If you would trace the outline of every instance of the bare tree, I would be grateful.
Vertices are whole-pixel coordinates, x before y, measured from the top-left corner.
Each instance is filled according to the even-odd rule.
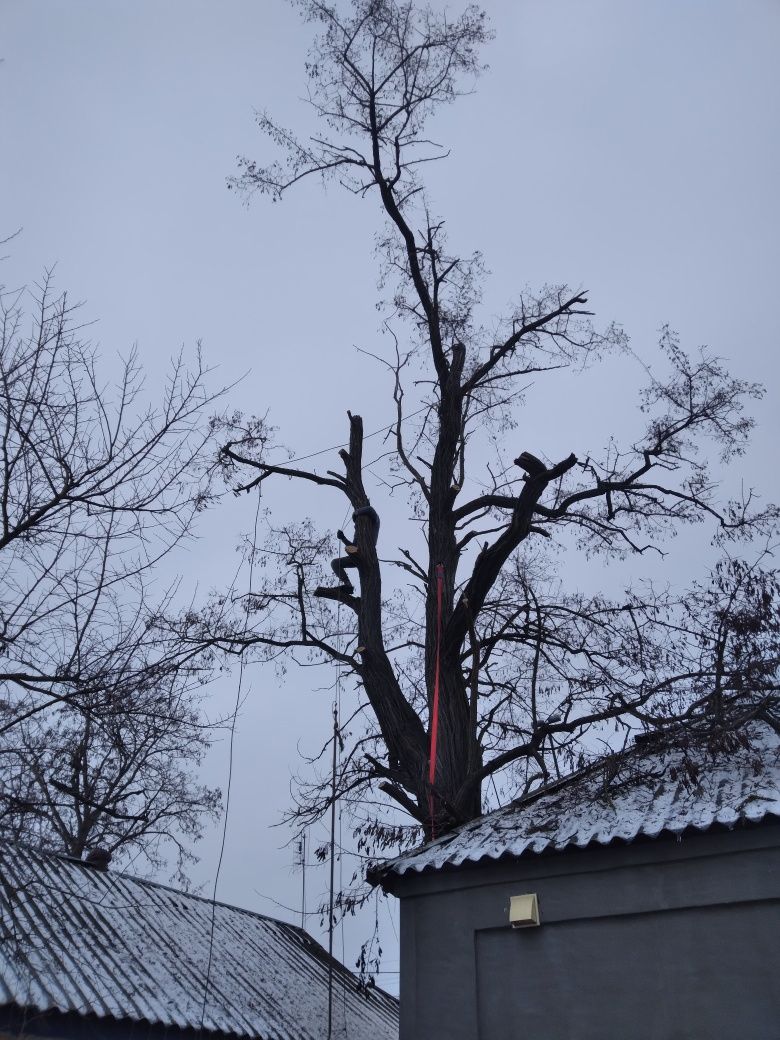
[[[351,5],[302,0],[298,7],[319,29],[308,64],[310,101],[323,132],[303,142],[264,113],[258,125],[282,153],[270,166],[243,159],[233,188],[280,199],[309,176],[335,180],[360,197],[375,199],[385,220],[379,251],[383,283],[390,291],[384,323],[392,348],[380,358],[389,372],[396,419],[385,438],[389,460],[383,493],[407,496],[413,519],[406,543],[389,561],[377,552],[378,501],[366,466],[363,419],[352,413],[340,468],[320,471],[275,459],[269,431],[261,420],[231,422],[222,460],[245,491],[271,479],[291,478],[340,495],[355,515],[355,531],[329,585],[323,565],[333,546],[310,522],[273,531],[268,547],[280,571],[241,600],[250,628],[230,617],[223,599],[208,618],[187,618],[186,637],[270,660],[283,653],[305,662],[332,662],[355,678],[362,697],[341,761],[338,793],[359,801],[380,790],[431,834],[481,813],[485,781],[508,775],[514,789],[533,786],[578,759],[584,734],[699,718],[712,697],[735,710],[764,711],[774,698],[776,655],[756,690],[736,653],[726,659],[709,639],[694,653],[704,616],[690,615],[684,600],[646,588],[619,601],[562,591],[551,550],[564,544],[609,557],[653,555],[676,529],[709,521],[723,542],[744,535],[768,536],[777,520],[775,509],[756,509],[751,495],[722,503],[707,464],[708,451],[725,463],[743,451],[753,424],[743,408],[762,388],[730,376],[720,361],[705,352],[690,358],[668,330],[659,343],[664,376],[650,374],[639,404],[648,421],[629,445],[610,445],[599,458],[574,444],[565,458],[543,458],[543,430],[536,429],[501,462],[530,379],[539,384],[565,369],[578,370],[627,344],[620,328],[595,329],[585,292],[556,286],[521,295],[503,322],[480,323],[481,257],[458,253],[447,245],[444,222],[434,215],[420,175],[426,164],[447,156],[431,139],[428,117],[471,87],[488,34],[484,14],[472,5],[457,20],[403,0],[352,0]],[[711,615],[735,634],[736,615],[723,603],[746,586],[700,589]],[[316,817],[331,801],[326,784],[302,792],[301,819]],[[410,584],[398,594],[388,595],[388,567],[398,567]],[[486,434],[496,446],[497,463],[486,455]],[[439,726],[431,770],[433,718]],[[762,631],[769,614],[758,611],[755,622]],[[414,603],[424,606],[422,621],[414,618]]]
[[[154,567],[191,532],[194,515],[211,500],[207,447],[212,434],[206,414],[214,398],[205,388],[201,361],[189,372],[180,356],[172,365],[159,407],[142,405],[143,378],[135,351],[117,367],[114,390],[100,380],[95,349],[90,345],[65,294],[54,294],[49,276],[32,296],[34,313],[27,315],[25,291],[0,295],[0,465],[3,479],[0,501],[0,681],[7,710],[5,729],[56,704],[87,698],[126,680],[133,669],[165,668],[170,648],[157,643],[153,620],[160,606],[149,601],[149,578]],[[143,655],[134,652],[141,643],[139,628],[145,626]]]
[[[134,865],[141,854],[151,868],[161,868],[174,848],[177,880],[185,880],[184,867],[195,859],[192,848],[202,834],[205,823],[217,815],[221,793],[197,783],[195,772],[209,746],[208,732],[195,697],[181,684],[179,675],[173,673],[166,678],[157,676],[153,684],[132,686],[116,692],[109,707],[101,696],[94,710],[82,699],[77,706],[67,703],[17,725],[0,745],[0,773],[3,785],[0,821],[1,832],[47,851],[65,852],[80,859],[88,849],[99,848],[122,860],[132,855]]]
[[[180,356],[174,360],[157,405],[145,404],[142,374],[135,351],[107,374],[65,294],[57,294],[48,275],[35,291],[0,292],[0,465],[3,477],[0,501],[0,767],[3,779],[0,815],[5,830],[79,855],[88,844],[103,843],[113,850],[134,847],[156,863],[162,840],[175,842],[180,867],[189,855],[184,842],[195,838],[217,803],[218,793],[196,785],[187,765],[197,766],[207,745],[205,724],[197,708],[197,690],[210,676],[208,657],[178,645],[159,620],[177,601],[178,581],[161,586],[158,565],[192,533],[196,514],[211,501],[214,426],[207,416],[216,396],[207,391],[200,355],[191,371]]]

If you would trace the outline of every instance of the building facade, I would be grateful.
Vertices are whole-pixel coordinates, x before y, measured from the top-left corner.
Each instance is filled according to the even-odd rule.
[[[401,1040],[714,1040],[769,1040],[780,1035],[780,741],[772,728],[755,722],[744,740],[715,752],[701,748],[638,749],[606,761],[374,870],[372,877],[401,899]]]

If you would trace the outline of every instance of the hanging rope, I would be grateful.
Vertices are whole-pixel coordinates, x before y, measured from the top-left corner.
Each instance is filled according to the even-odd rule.
[[[207,964],[202,998],[199,1032],[203,1032],[213,961],[214,947],[217,891],[223,862],[231,803],[234,757],[234,746],[237,718],[241,703],[245,666],[245,659],[242,652],[239,661],[239,674],[234,707],[231,719],[229,741],[228,770],[222,832],[219,855],[214,880],[211,904]],[[257,548],[257,538],[262,489],[259,488],[254,522],[252,546],[249,558],[249,589],[252,590]],[[243,634],[246,638],[249,624],[249,610],[247,609],[244,621]],[[236,572],[231,587],[232,592],[243,566],[243,561]]]
[[[434,789],[436,773],[439,706],[440,676],[440,664],[444,568],[443,564],[437,564],[435,569],[437,614],[436,619],[436,636],[433,701],[432,710],[429,763],[429,811],[431,826],[431,837],[435,839],[435,816]]]

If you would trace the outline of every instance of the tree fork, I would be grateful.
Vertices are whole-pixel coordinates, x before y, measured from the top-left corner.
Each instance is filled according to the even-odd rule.
[[[510,555],[530,533],[535,510],[543,493],[549,484],[563,475],[576,465],[577,459],[573,453],[565,459],[549,469],[538,458],[524,451],[514,462],[526,472],[525,484],[516,502],[509,525],[499,536],[493,544],[484,548],[476,560],[472,573],[448,624],[444,640],[447,653],[459,654],[469,628],[469,611],[475,618],[481,609],[485,599]]]
[[[369,521],[361,516],[355,523],[355,541],[358,547],[358,570],[360,581],[360,595],[355,602],[358,624],[358,641],[362,648],[360,664],[357,670],[377,719],[391,756],[401,762],[416,763],[408,782],[413,790],[420,792],[427,762],[427,744],[423,725],[403,694],[384,645],[382,621],[381,574],[375,543],[369,535]],[[361,416],[348,413],[350,425],[349,448],[340,452],[345,468],[345,492],[355,510],[369,504],[362,477],[363,424]]]

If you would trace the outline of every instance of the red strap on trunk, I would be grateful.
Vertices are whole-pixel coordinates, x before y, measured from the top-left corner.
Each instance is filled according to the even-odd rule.
[[[431,836],[435,839],[434,816],[434,799],[433,790],[436,772],[440,677],[440,659],[444,568],[442,564],[438,564],[435,569],[437,588],[436,648],[435,654],[434,686],[432,712],[429,761],[429,808],[431,823]]]

